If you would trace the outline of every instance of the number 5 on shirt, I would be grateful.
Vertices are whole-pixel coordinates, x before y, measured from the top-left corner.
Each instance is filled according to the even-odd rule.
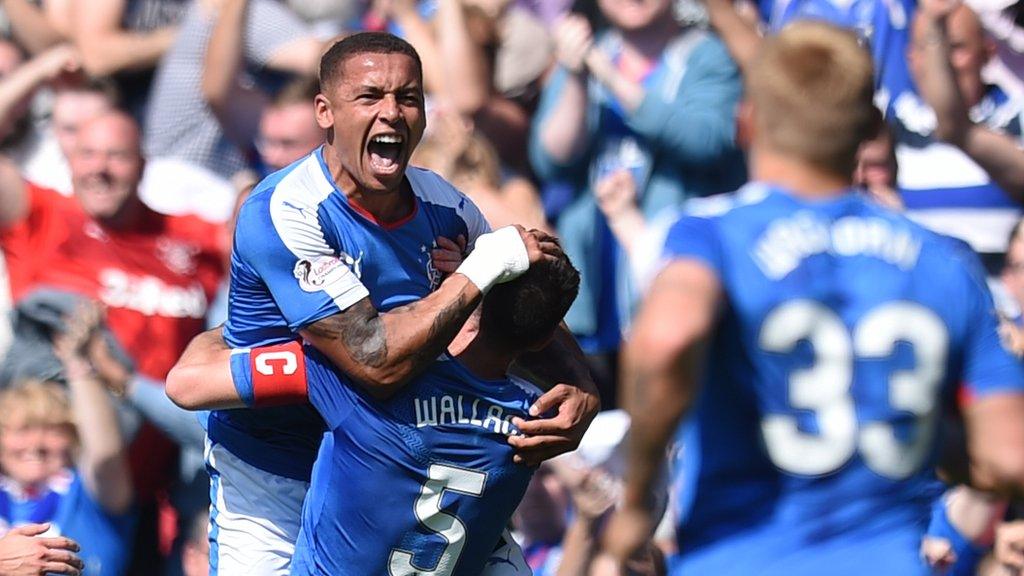
[[[444,538],[447,544],[434,569],[425,569],[414,566],[412,552],[393,548],[389,560],[389,576],[451,576],[457,564],[466,540],[466,529],[464,524],[456,517],[441,510],[441,502],[446,490],[470,496],[478,497],[482,495],[487,475],[482,472],[440,464],[432,464],[428,470],[429,479],[423,486],[414,507],[415,514],[421,525]]]

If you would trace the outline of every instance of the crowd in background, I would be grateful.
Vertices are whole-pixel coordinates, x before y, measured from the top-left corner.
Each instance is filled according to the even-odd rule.
[[[202,465],[203,431],[195,416],[177,409],[162,393],[162,380],[191,337],[226,318],[226,269],[234,211],[255,182],[313,151],[324,140],[312,107],[320,54],[337,36],[357,30],[386,30],[406,38],[422,56],[429,126],[412,162],[435,170],[472,198],[495,228],[512,223],[554,231],[582,275],[580,294],[566,319],[589,359],[606,408],[614,408],[619,348],[653,260],[662,223],[688,199],[733,191],[746,183],[744,136],[735,126],[742,107],[743,73],[761,38],[797,18],[821,18],[852,28],[872,52],[877,70],[878,134],[862,147],[855,178],[865,193],[939,231],[961,238],[983,256],[1005,316],[1007,341],[1024,352],[1024,242],[1016,232],[1024,196],[1024,2],[976,0],[921,9],[913,0],[762,0],[398,0],[0,0],[0,243],[3,253],[0,336],[0,482],[25,489],[43,484],[63,495],[82,493],[76,514],[102,536],[83,543],[83,558],[94,574],[205,573],[207,481]],[[614,411],[597,420],[580,453],[542,466],[514,521],[529,561],[538,576],[584,574],[602,516],[614,503],[618,488],[617,445],[629,424]],[[635,573],[659,573],[662,551],[653,551]],[[115,549],[90,553],[95,540]],[[46,458],[31,451],[45,445]]]

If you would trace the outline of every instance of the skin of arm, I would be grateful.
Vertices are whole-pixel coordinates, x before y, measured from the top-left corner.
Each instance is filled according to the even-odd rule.
[[[25,217],[28,211],[28,200],[24,182],[16,166],[6,157],[0,156],[0,231]]]
[[[86,487],[104,509],[112,514],[125,513],[132,502],[133,492],[126,456],[115,412],[105,389],[81,358],[83,365],[79,368],[68,365],[68,383],[75,420],[81,444],[78,467]]]
[[[462,274],[453,274],[435,291],[422,299],[384,313],[378,312],[368,296],[345,310],[316,322],[300,331],[302,337],[328,357],[332,363],[366,388],[372,396],[383,399],[399,391],[404,384],[434,361],[445,349],[482,299],[482,292]]]
[[[85,348],[92,339],[100,337],[96,329],[100,322],[102,313],[98,305],[82,305],[66,321],[66,329],[54,339],[54,352],[62,362],[67,380],[71,407],[80,444],[78,454],[77,466],[85,487],[103,509],[112,514],[120,514],[126,512],[133,499],[133,491],[124,444],[114,407],[108,394],[84,354]]]
[[[620,563],[624,562],[648,541],[654,526],[651,495],[665,460],[665,449],[681,417],[691,407],[699,386],[699,371],[704,355],[705,344],[712,332],[721,296],[721,286],[714,272],[702,263],[690,260],[679,260],[667,266],[654,282],[634,325],[633,333],[624,350],[621,393],[632,421],[628,437],[627,474],[622,506],[613,517],[605,534],[604,549]]]
[[[738,13],[732,1],[728,0],[705,0],[704,3],[706,7],[711,25],[725,44],[730,54],[736,62],[740,69],[745,71],[756,54],[761,42],[762,38],[756,29]]]
[[[468,28],[462,0],[441,0],[438,4],[437,19],[440,57],[445,64],[443,68],[444,82],[443,87],[448,98],[457,111],[471,117],[486,104],[491,92],[490,68],[483,50],[473,39]]]
[[[975,399],[964,411],[968,448],[971,465],[971,479],[974,486],[980,489],[1012,497],[1024,496],[1024,394],[1002,393]]]
[[[75,0],[72,8],[73,38],[81,52],[84,67],[92,75],[103,76],[126,70],[144,70],[153,68],[171,46],[177,33],[176,28],[163,28],[143,33],[136,33],[123,30],[120,23],[126,4],[125,0]]]
[[[231,350],[223,340],[223,327],[218,327],[195,336],[168,375],[165,384],[165,393],[178,406],[187,410],[241,408],[245,406],[233,383],[230,366],[230,358]]]
[[[0,133],[6,134],[11,128],[27,105],[27,101],[40,86],[49,81],[56,79],[61,73],[77,70],[79,65],[79,55],[70,45],[59,45],[48,50],[23,64],[0,81]]]
[[[588,102],[586,85],[587,77],[584,61],[593,44],[592,35],[589,25],[584,17],[577,15],[569,15],[559,22],[555,28],[556,55],[563,69],[559,71],[562,82],[555,101],[539,125],[538,137],[541,148],[558,164],[565,165],[580,157],[587,147],[586,113]]]
[[[266,98],[258,91],[243,88],[238,82],[239,71],[243,60],[243,38],[248,0],[229,0],[220,7],[207,49],[204,63],[201,88],[204,99],[230,139],[241,145],[248,146],[255,137],[260,115],[266,104]]]
[[[968,110],[956,82],[950,59],[951,50],[947,30],[947,18],[951,4],[940,0],[922,4],[921,17],[925,24],[914,41],[920,48],[922,60],[922,71],[919,86],[922,96],[936,114],[936,137],[959,148],[982,167],[997,184],[1019,202],[1024,201],[1024,153],[1015,139],[974,123],[969,119]]]
[[[66,37],[50,23],[44,10],[34,5],[27,0],[4,0],[0,2],[11,24],[11,30],[14,38],[32,54],[37,54],[64,41]]]
[[[394,23],[401,29],[403,37],[413,46],[420,57],[422,66],[424,91],[429,94],[441,94],[444,90],[444,76],[440,50],[433,26],[420,15],[417,4],[414,0],[374,0],[372,10],[378,15]]]

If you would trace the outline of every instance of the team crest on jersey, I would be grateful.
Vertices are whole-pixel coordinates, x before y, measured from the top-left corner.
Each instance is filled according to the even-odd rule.
[[[430,285],[430,291],[434,291],[441,283],[443,279],[443,275],[434,265],[431,249],[425,245],[421,246],[421,251],[426,254],[426,262],[425,266],[426,270],[426,275]]]
[[[347,253],[341,252],[339,256],[320,256],[309,259],[302,259],[297,262],[293,270],[293,274],[302,289],[308,292],[316,292],[344,277],[347,271],[354,273],[358,279],[361,275],[362,251],[356,259]]]
[[[174,273],[180,275],[189,276],[195,273],[197,267],[196,258],[200,251],[199,247],[189,244],[175,241],[166,237],[162,237],[157,240],[156,247],[156,254],[158,259],[170,270]]]

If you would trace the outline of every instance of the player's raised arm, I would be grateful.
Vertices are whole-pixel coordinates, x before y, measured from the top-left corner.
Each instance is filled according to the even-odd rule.
[[[1024,368],[1018,359],[1005,349],[998,334],[998,318],[979,263],[973,253],[963,250],[958,254],[963,262],[954,261],[953,265],[961,265],[965,272],[963,297],[959,299],[964,305],[970,320],[969,329],[964,347],[961,380],[967,389],[967,403],[963,409],[970,467],[970,481],[978,488],[1012,496],[1024,495]]]
[[[605,550],[621,562],[626,560],[648,540],[654,527],[650,497],[665,460],[665,449],[683,414],[691,407],[697,392],[705,344],[713,328],[721,294],[720,282],[712,268],[697,260],[678,260],[666,267],[654,282],[635,323],[633,332],[624,349],[622,380],[622,397],[632,422],[628,438],[627,474],[623,505],[613,518],[605,537]]]
[[[377,397],[388,397],[438,357],[451,342],[491,285],[514,278],[526,270],[530,262],[536,262],[558,249],[557,245],[519,227],[509,227],[478,237],[474,250],[453,275],[446,279],[437,290],[420,300],[382,313],[377,311],[369,297],[365,297],[338,313],[312,323],[300,331],[303,338],[327,356],[335,365]]]

